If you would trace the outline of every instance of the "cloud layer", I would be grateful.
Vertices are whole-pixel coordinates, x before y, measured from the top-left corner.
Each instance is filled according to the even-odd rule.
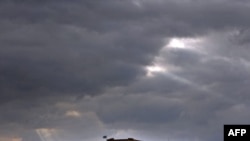
[[[223,124],[249,124],[250,115],[248,111],[249,107],[250,58],[249,51],[249,29],[250,21],[248,17],[250,3],[244,0],[235,1],[229,0],[213,0],[209,1],[197,0],[187,0],[183,1],[175,0],[126,0],[84,1],[77,0],[67,1],[50,0],[36,1],[2,0],[0,4],[0,117],[0,141],[12,140],[41,141],[71,141],[100,140],[103,135],[110,135],[118,138],[132,136],[144,140],[180,140],[217,141],[222,140],[222,132]],[[178,44],[169,44],[173,39],[181,43],[183,47],[178,47]],[[161,67],[161,71],[146,68]]]

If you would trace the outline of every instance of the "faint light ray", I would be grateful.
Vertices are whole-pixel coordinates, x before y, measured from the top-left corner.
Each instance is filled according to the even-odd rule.
[[[57,141],[54,139],[54,135],[56,131],[54,130],[56,129],[52,129],[42,128],[41,129],[37,129],[35,130],[41,140],[42,141]]]
[[[152,77],[158,74],[158,73],[162,73],[161,74],[170,76],[170,78],[174,80],[190,86],[198,90],[205,92],[209,92],[209,93],[213,92],[213,91],[205,87],[201,87],[200,85],[194,83],[194,82],[187,79],[183,77],[181,77],[173,73],[172,73],[166,69],[167,68],[156,64],[155,65],[149,66],[146,67],[147,71],[147,72],[146,76],[148,77]]]
[[[143,7],[142,6],[141,2],[138,0],[133,0],[132,3],[139,8]]]
[[[45,137],[44,139],[44,137],[38,128],[37,130],[36,128],[36,133],[37,133],[41,141],[47,141]]]
[[[192,87],[196,89],[197,90],[204,91],[202,92],[214,93],[212,90],[205,87],[201,87],[201,86],[195,83],[194,82],[187,79],[183,77],[181,77],[173,73],[168,73],[169,76],[173,79],[177,81]]]

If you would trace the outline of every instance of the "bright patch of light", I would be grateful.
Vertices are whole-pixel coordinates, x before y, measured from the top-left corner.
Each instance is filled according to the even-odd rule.
[[[148,71],[153,72],[164,72],[165,70],[165,69],[159,66],[149,66],[147,67]]]
[[[71,111],[67,111],[65,114],[65,116],[72,117],[76,117],[74,118],[81,117],[81,113],[78,113],[80,112],[73,110],[69,110]]]
[[[171,38],[164,48],[172,48],[187,49],[198,49],[196,48],[200,45],[198,44],[203,40],[200,38]]]
[[[184,43],[181,39],[174,38],[172,39],[171,39],[168,45],[168,47],[177,48],[185,48],[185,44]]]
[[[155,65],[151,66],[147,66],[146,68],[147,72],[147,76],[154,76],[155,72],[156,73],[166,72],[166,69],[165,68],[158,65]]]

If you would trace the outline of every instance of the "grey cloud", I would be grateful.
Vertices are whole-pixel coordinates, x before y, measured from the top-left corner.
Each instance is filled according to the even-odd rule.
[[[5,81],[5,85],[9,84],[12,86],[3,86],[5,89],[9,87],[15,87],[15,82],[18,89],[29,89],[27,90],[37,89],[40,87],[62,91],[66,90],[73,91],[94,91],[100,89],[94,85],[98,85],[104,87],[100,85],[115,85],[126,84],[129,79],[133,80],[139,72],[143,72],[139,67],[148,63],[158,48],[154,46],[158,44],[158,43],[147,37],[145,38],[138,35],[130,35],[133,33],[128,33],[131,37],[123,37],[123,35],[119,35],[100,34],[90,31],[86,31],[80,28],[73,29],[65,27],[60,28],[55,30],[51,28],[47,29],[43,27],[29,26],[31,27],[22,27],[13,33],[8,33],[15,37],[4,36],[3,46],[2,51],[2,56],[3,60],[2,65],[3,77]],[[10,42],[7,38],[11,38]],[[60,32],[56,30],[61,30]]]
[[[221,0],[203,1],[199,0],[195,1],[153,1],[145,0],[136,2],[131,0],[83,1],[76,0],[70,1],[31,1],[5,0],[0,2],[0,47],[0,110],[1,114],[0,121],[2,126],[0,135],[7,134],[23,134],[23,138],[29,140],[35,140],[34,129],[41,128],[56,128],[64,131],[65,138],[79,140],[85,137],[90,139],[98,134],[91,134],[92,131],[102,134],[104,130],[115,129],[119,130],[132,128],[143,133],[156,134],[163,138],[169,135],[176,139],[187,138],[208,141],[221,139],[218,131],[224,122],[239,122],[235,115],[239,115],[241,121],[248,122],[249,114],[241,114],[248,109],[249,55],[248,51],[249,1],[229,1]],[[182,49],[169,49],[165,52],[161,50],[167,37],[203,37],[207,40],[200,45],[203,53]],[[157,74],[153,77],[146,77],[145,66],[152,64],[156,56],[160,56],[164,61],[159,63],[165,67],[172,66],[179,69]],[[75,109],[87,115],[78,119],[74,119],[63,116],[67,110]],[[69,102],[73,107],[64,107],[58,108],[55,103]],[[196,130],[197,136],[191,133]],[[112,91],[118,87],[119,91]]]

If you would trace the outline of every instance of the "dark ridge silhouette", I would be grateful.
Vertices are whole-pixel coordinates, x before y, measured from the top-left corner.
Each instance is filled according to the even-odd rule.
[[[139,141],[141,140],[137,140],[132,138],[124,139],[118,139],[110,138],[106,140],[109,141]]]

